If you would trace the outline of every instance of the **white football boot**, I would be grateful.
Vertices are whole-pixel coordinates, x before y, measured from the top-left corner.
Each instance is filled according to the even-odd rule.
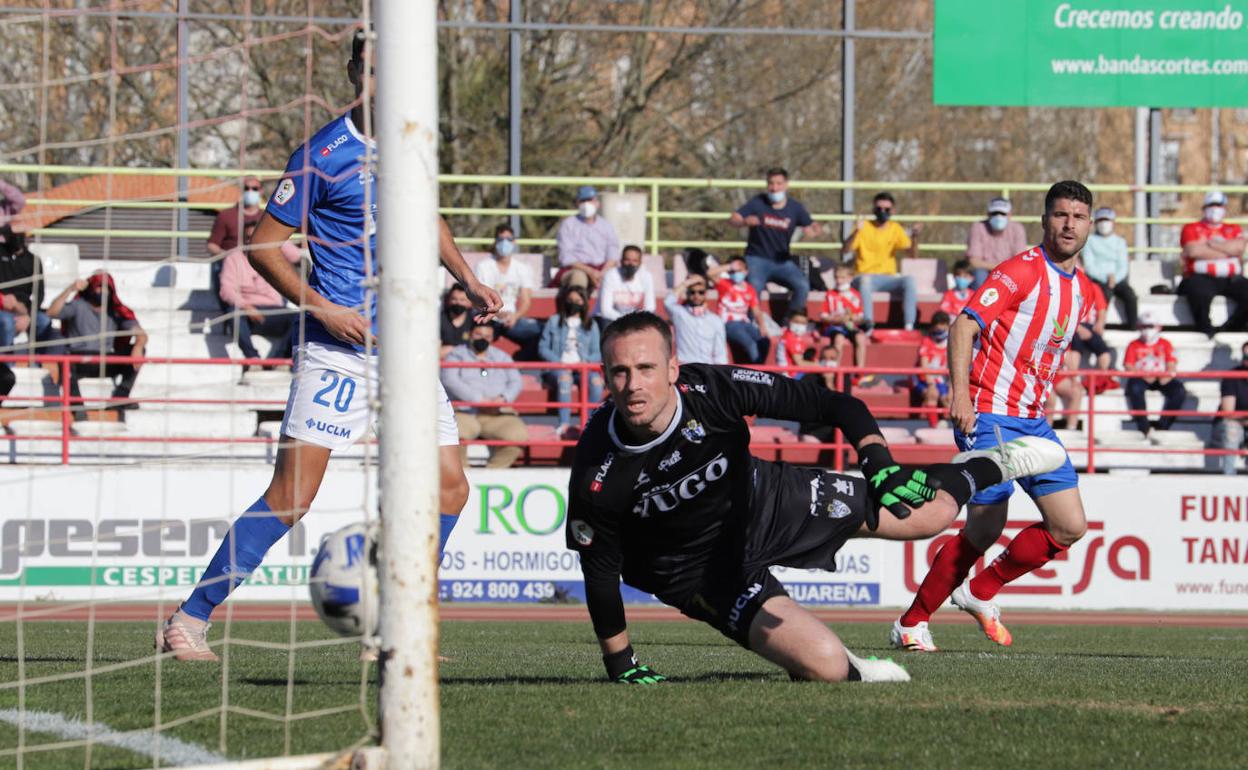
[[[220,659],[211,649],[206,639],[211,623],[187,616],[179,610],[164,622],[156,634],[156,648],[161,653],[172,653],[175,660],[182,661],[206,661],[215,662]]]
[[[1054,471],[1063,466],[1067,461],[1068,456],[1064,446],[1051,440],[1036,436],[1024,436],[1000,443],[996,446],[986,449],[966,451],[954,456],[952,463],[962,463],[977,457],[985,457],[993,461],[1001,470],[1004,482]]]
[[[850,662],[860,674],[862,682],[910,682],[911,678],[904,668],[890,659],[879,659],[875,657],[861,658],[846,649],[846,654]]]
[[[935,652],[939,649],[934,645],[927,621],[922,621],[913,626],[902,626],[899,619],[894,623],[890,633],[890,643],[894,648],[917,652]]]

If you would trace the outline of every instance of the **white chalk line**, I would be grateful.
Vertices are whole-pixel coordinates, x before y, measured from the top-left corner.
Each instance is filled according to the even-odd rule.
[[[37,710],[0,709],[0,720],[31,732],[50,733],[71,740],[86,740],[94,743],[120,748],[155,759],[164,765],[212,764],[226,762],[226,757],[202,747],[150,729],[118,731],[101,722],[87,723],[75,717],[67,717],[59,713]]]

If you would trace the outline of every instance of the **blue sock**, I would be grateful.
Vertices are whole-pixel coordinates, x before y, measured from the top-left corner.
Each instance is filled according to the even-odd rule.
[[[181,606],[181,610],[192,617],[207,621],[215,608],[225,600],[231,591],[243,582],[262,561],[269,548],[289,532],[290,528],[273,514],[262,496],[242,516],[235,520],[222,543],[210,561],[202,578],[187,600]]]
[[[458,520],[458,516],[442,513],[440,516],[440,534],[439,557],[439,564],[443,556],[446,544]]]

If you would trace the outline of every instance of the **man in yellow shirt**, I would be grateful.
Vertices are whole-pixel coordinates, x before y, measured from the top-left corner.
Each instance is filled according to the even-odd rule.
[[[895,205],[894,197],[888,192],[880,192],[873,200],[874,220],[861,220],[843,245],[843,255],[854,254],[857,274],[853,284],[862,296],[864,319],[873,322],[873,292],[882,291],[892,294],[900,290],[903,298],[904,323],[907,330],[913,330],[917,317],[917,288],[912,276],[900,274],[897,252],[908,249],[910,258],[917,256],[918,238],[922,228],[920,223],[913,224],[909,236],[897,222],[891,220]]]

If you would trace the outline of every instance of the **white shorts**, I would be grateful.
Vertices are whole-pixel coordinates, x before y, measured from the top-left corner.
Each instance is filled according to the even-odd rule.
[[[348,348],[307,341],[296,352],[288,401],[282,424],[282,435],[332,450],[347,448],[363,437],[368,430],[371,420],[368,398],[370,387],[375,391],[379,382],[377,357]],[[459,444],[458,431],[450,401],[439,380],[438,387],[439,408],[438,419],[439,446],[454,446]]]

